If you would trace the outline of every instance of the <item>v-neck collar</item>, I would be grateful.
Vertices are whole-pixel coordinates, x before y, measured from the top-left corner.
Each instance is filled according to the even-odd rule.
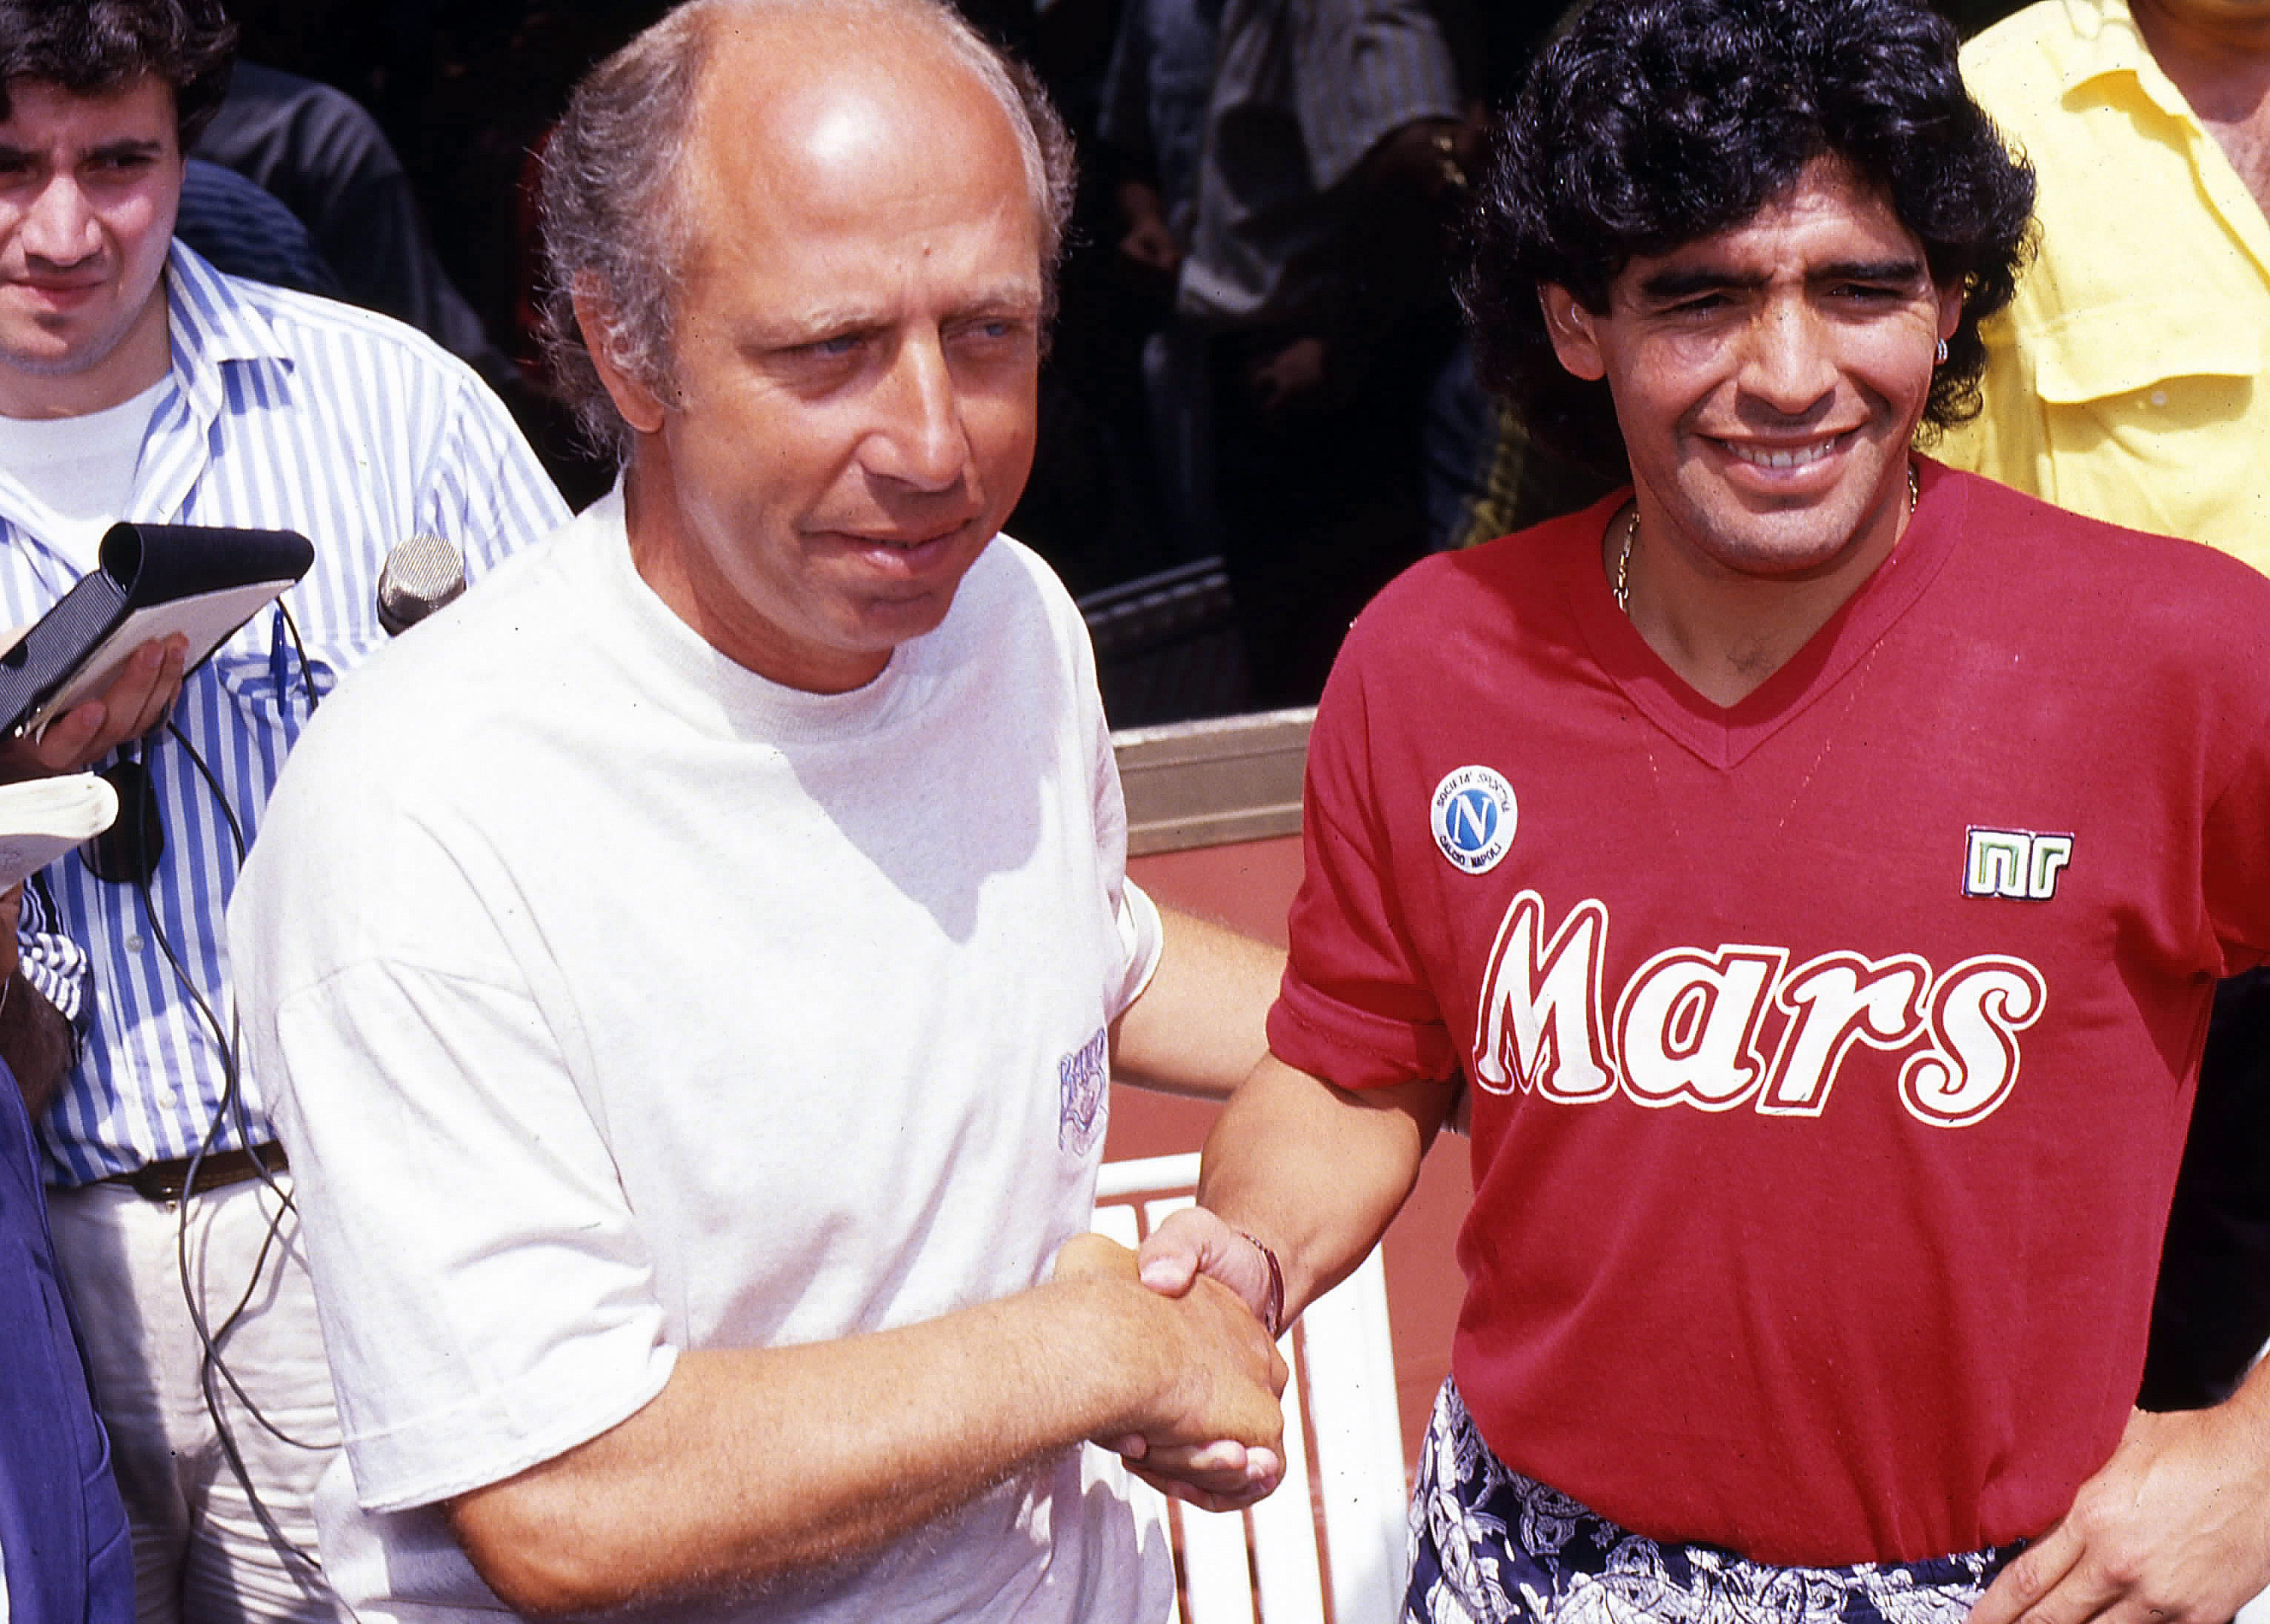
[[[1581,525],[1587,545],[1573,551],[1573,571],[1563,582],[1578,627],[1602,671],[1655,726],[1711,768],[1732,768],[1834,687],[1860,663],[1930,585],[1951,555],[1969,508],[1964,485],[1935,463],[1918,457],[1919,502],[1893,552],[1806,643],[1761,686],[1732,707],[1721,707],[1689,686],[1650,647],[1616,604],[1599,560],[1606,523],[1628,499],[1628,492],[1599,504]]]

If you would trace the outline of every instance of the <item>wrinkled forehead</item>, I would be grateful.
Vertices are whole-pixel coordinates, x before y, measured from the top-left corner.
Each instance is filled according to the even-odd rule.
[[[792,40],[765,50],[754,39],[738,39],[712,62],[701,87],[675,183],[684,264],[689,271],[708,256],[763,248],[746,235],[871,227],[882,221],[1012,212],[1030,219],[1036,279],[1044,226],[1015,125],[998,98],[961,63],[924,41],[902,37],[890,51],[863,50],[841,38],[801,56],[783,56]]]

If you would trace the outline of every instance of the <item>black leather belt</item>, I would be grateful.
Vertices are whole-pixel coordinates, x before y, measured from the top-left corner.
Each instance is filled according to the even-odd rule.
[[[233,1149],[212,1152],[196,1161],[196,1175],[193,1184],[189,1178],[192,1159],[182,1158],[151,1162],[134,1171],[112,1175],[100,1182],[126,1184],[145,1199],[159,1202],[177,1202],[186,1194],[198,1194],[286,1169],[287,1163],[282,1146],[271,1142],[248,1149]]]

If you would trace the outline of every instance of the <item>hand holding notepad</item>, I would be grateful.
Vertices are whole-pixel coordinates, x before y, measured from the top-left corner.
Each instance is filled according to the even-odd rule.
[[[136,650],[153,642],[182,639],[182,669],[192,669],[256,612],[300,578],[313,561],[313,545],[298,533],[233,528],[120,523],[112,526],[100,543],[99,566],[0,654],[0,732],[13,737],[35,732],[51,716],[102,692]]]

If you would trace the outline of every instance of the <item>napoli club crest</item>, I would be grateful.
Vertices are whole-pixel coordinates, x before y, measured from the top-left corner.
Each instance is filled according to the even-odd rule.
[[[1435,842],[1447,860],[1465,872],[1479,875],[1495,867],[1510,848],[1517,827],[1517,809],[1514,792],[1504,777],[1490,768],[1473,764],[1452,771],[1439,782],[1431,802],[1431,825]]]

